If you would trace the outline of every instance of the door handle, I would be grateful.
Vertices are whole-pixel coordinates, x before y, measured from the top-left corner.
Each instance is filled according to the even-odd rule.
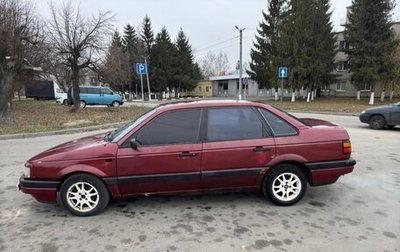
[[[272,149],[268,147],[258,146],[254,148],[253,151],[254,152],[266,152],[271,150]]]
[[[183,152],[177,155],[181,158],[185,158],[198,156],[197,155],[197,153],[189,152],[183,151],[185,152]]]

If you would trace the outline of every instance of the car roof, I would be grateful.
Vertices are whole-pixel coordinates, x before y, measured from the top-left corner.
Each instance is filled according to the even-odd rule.
[[[268,105],[264,103],[248,101],[246,100],[193,100],[189,101],[182,101],[170,102],[161,104],[156,108],[159,110],[172,110],[176,109],[195,108],[213,107],[228,106],[249,106],[264,105],[262,106]]]

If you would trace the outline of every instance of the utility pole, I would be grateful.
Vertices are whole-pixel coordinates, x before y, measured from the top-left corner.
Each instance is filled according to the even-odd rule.
[[[239,89],[238,100],[242,100],[242,31],[246,29],[245,28],[239,29],[238,26],[235,26],[235,28],[239,31],[240,35],[240,57],[239,64],[240,62],[239,75]]]
[[[148,93],[149,101],[151,101],[151,93],[149,79],[148,70],[147,59],[148,55],[147,57],[144,57],[146,69],[147,84],[149,95]]]

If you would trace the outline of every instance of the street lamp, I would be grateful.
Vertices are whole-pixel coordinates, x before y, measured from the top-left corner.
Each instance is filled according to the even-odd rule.
[[[246,29],[245,28],[241,28],[241,29],[237,26],[234,27],[239,31],[240,35],[240,58],[239,65],[240,63],[239,74],[239,89],[238,100],[241,100],[242,98],[242,31]]]

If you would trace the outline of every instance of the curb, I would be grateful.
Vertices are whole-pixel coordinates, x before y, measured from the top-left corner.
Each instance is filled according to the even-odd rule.
[[[48,136],[55,135],[68,134],[75,133],[88,132],[98,130],[115,128],[122,125],[127,123],[129,121],[125,121],[125,122],[114,123],[110,124],[98,125],[79,128],[76,128],[61,130],[44,132],[30,133],[11,134],[5,135],[0,135],[0,140],[6,140],[17,139],[30,138]]]

